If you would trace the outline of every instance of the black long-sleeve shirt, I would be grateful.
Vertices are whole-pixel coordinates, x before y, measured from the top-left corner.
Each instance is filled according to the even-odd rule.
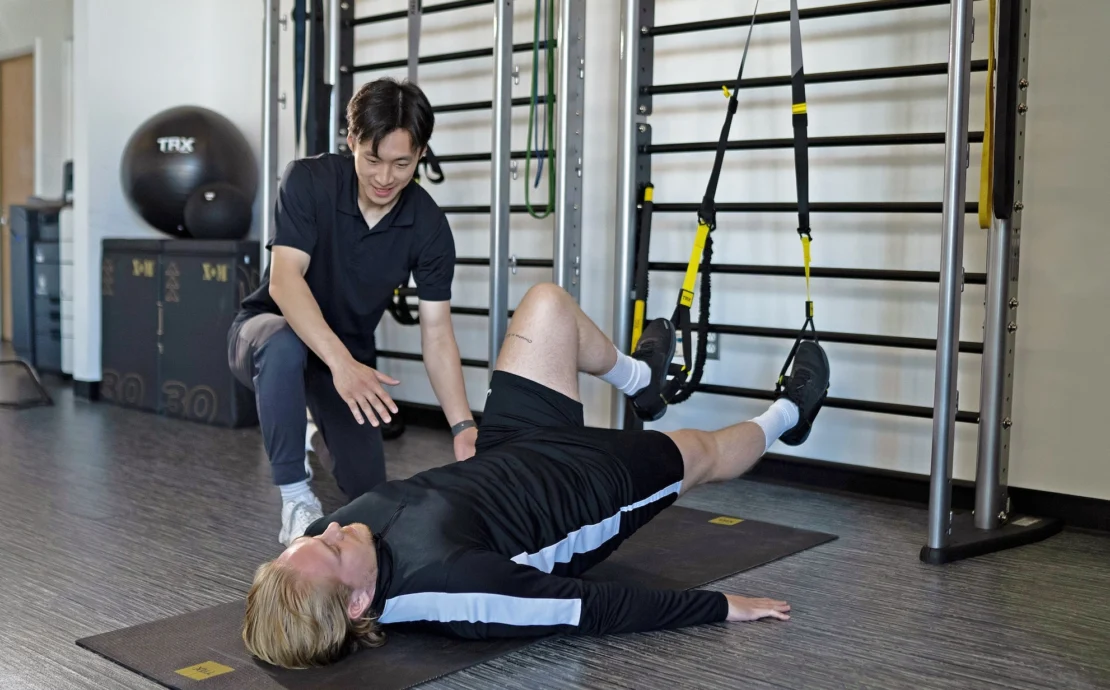
[[[637,496],[624,470],[589,442],[591,433],[607,430],[548,430],[532,433],[527,440],[500,446],[466,461],[426,471],[407,480],[388,482],[311,525],[307,535],[321,534],[330,522],[366,524],[377,536],[379,578],[372,607],[382,624],[411,623],[428,630],[468,638],[544,635],[559,632],[602,634],[664,629],[725,620],[729,606],[723,594],[697,590],[654,590],[614,583],[590,582],[573,577],[569,554],[585,553],[615,538],[623,509],[656,497]],[[657,491],[663,497],[677,493],[678,484]]]

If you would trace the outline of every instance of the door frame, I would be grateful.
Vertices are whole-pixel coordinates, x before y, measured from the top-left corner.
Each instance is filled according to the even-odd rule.
[[[37,183],[39,162],[38,157],[40,141],[39,120],[40,96],[39,74],[41,50],[41,40],[36,36],[31,43],[4,51],[0,51],[0,63],[30,56],[32,63],[32,76],[33,140],[32,144],[35,163],[34,179],[32,183],[32,194],[36,193],[35,188]],[[3,277],[9,275],[11,259],[8,253],[0,252],[0,291],[4,282]],[[0,296],[0,323],[9,318],[4,309],[5,303],[11,300],[3,297],[9,297],[5,294]],[[10,228],[6,227],[1,232],[10,233]],[[5,340],[0,334],[0,342]],[[3,209],[0,209],[0,215],[3,215]],[[0,179],[1,186],[4,180]]]

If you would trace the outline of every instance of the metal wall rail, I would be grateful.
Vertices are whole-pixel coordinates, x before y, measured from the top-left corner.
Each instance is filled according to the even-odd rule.
[[[814,84],[841,83],[945,75],[949,72],[947,62],[927,64],[877,68],[806,74],[806,86]],[[667,95],[720,91],[722,83],[727,83],[731,80],[723,80],[655,85],[646,85],[640,88],[639,93],[644,96]],[[744,79],[739,86],[740,90],[790,86],[790,75]],[[972,72],[987,71],[987,60],[976,60],[971,63]]]
[[[928,133],[830,136],[826,137],[809,137],[808,142],[809,148],[832,148],[843,147],[944,145],[945,141],[944,132]],[[652,154],[705,152],[715,152],[718,145],[717,141],[659,144],[649,144],[639,148],[641,153]],[[755,150],[794,149],[794,138],[776,138],[774,139],[754,139],[730,141],[726,143],[726,150]],[[983,143],[983,132],[974,132],[969,134],[969,143]]]
[[[810,213],[881,213],[904,214],[940,214],[943,208],[942,202],[810,202]],[[797,204],[792,202],[727,202],[716,204],[716,209],[719,213],[754,212],[766,213],[783,212],[797,212]],[[701,203],[678,202],[680,203],[654,203],[653,207],[654,213],[697,213]],[[965,213],[975,215],[978,211],[978,202],[966,202]]]
[[[491,205],[446,205],[440,207],[443,212],[449,214],[490,214],[492,210]],[[508,206],[509,213],[526,213],[528,209],[526,205],[520,204],[518,205],[512,205]]]
[[[485,5],[493,4],[494,0],[455,0],[457,1],[427,5],[422,8],[422,14],[425,15]],[[402,10],[393,12],[353,19],[346,24],[351,27],[404,19],[408,17],[408,11]]]
[[[379,358],[392,359],[410,361],[423,361],[423,356],[419,353],[414,353],[384,350],[380,350],[375,354]],[[465,367],[484,369],[489,368],[489,362],[485,360],[474,359],[470,358],[461,358],[461,364]]]
[[[823,331],[819,334],[821,341],[847,344],[920,350],[935,350],[937,343],[936,339],[839,332]],[[792,329],[716,324],[710,323],[707,328],[708,332],[726,335],[783,339],[793,341],[797,336],[797,329]],[[966,341],[960,341],[959,352],[967,354],[981,354],[984,348],[983,343]],[[693,323],[691,329],[696,330],[700,327],[700,323]]]
[[[473,102],[466,102],[433,106],[432,109],[434,113],[443,113],[487,110],[493,107],[492,101],[475,101]],[[531,97],[517,97],[510,100],[511,107],[521,107],[528,106],[531,101]],[[557,102],[557,96],[553,95],[551,99],[552,104]]]
[[[418,64],[432,64],[488,57],[492,57],[494,53],[494,48],[481,48],[433,55],[421,56],[418,60]],[[370,71],[376,71],[406,67],[408,63],[407,59],[402,59],[373,63],[369,63],[361,65],[355,65],[348,68],[350,72],[356,73]],[[530,52],[533,48],[533,42],[512,44],[512,53]],[[540,41],[539,50],[546,49],[547,41]],[[558,42],[552,42],[554,46]]]
[[[800,9],[798,15],[800,20],[838,17],[943,5],[948,5],[951,0],[871,0],[869,1]],[[643,37],[652,37],[742,27],[747,27],[753,20],[752,15],[657,26],[646,26],[640,31]],[[756,15],[753,22],[757,25],[788,22],[790,18],[789,10]]]
[[[815,278],[902,282],[939,283],[940,273],[936,271],[927,271],[887,269],[835,268],[811,267],[810,275]],[[713,274],[754,275],[800,277],[804,276],[804,269],[800,266],[783,266],[748,264],[713,264],[712,269]],[[687,264],[674,262],[649,262],[649,270],[684,273],[687,269]],[[965,283],[971,285],[986,285],[986,273],[965,273]]]
[[[437,156],[440,162],[487,162],[491,160],[492,156],[492,152],[477,152],[473,153],[447,154]],[[525,159],[529,155],[527,151],[513,151],[510,155],[510,159],[517,160]],[[547,151],[537,151],[532,153],[532,157],[538,160],[548,158]]]

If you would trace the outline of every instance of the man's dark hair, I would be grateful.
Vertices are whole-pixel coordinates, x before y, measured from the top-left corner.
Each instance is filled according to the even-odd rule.
[[[347,109],[348,130],[356,142],[361,144],[370,141],[372,153],[376,155],[380,141],[396,129],[403,129],[409,133],[416,152],[427,145],[434,127],[434,115],[428,99],[418,86],[407,81],[400,82],[387,76],[362,85],[349,102]]]

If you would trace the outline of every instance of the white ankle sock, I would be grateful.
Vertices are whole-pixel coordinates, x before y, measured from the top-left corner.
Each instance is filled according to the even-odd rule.
[[[634,395],[649,384],[651,376],[651,371],[647,363],[641,360],[637,360],[626,354],[617,350],[617,361],[610,371],[597,377],[612,385],[626,395]]]
[[[751,420],[763,430],[766,441],[765,452],[787,431],[798,424],[800,417],[799,410],[795,403],[785,398],[781,398],[776,401],[761,415]]]
[[[309,485],[307,480],[279,486],[283,503],[290,502],[301,502],[312,505],[319,502]]]

